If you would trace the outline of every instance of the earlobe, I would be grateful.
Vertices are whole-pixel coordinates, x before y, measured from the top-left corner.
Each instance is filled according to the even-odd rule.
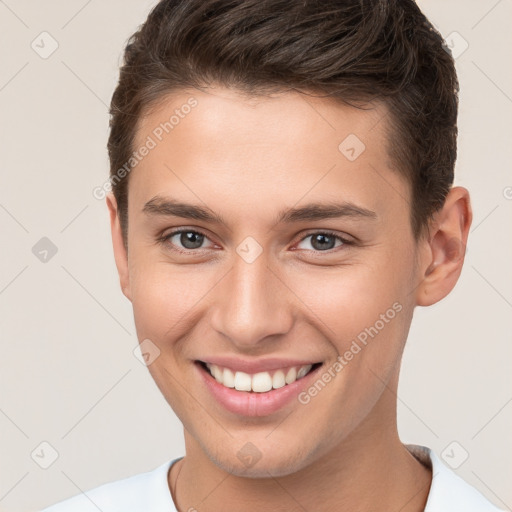
[[[416,305],[425,306],[432,305],[446,296],[454,287],[460,275],[464,261],[467,239],[472,218],[469,194],[464,187],[453,187],[446,198],[444,206],[437,212],[432,222],[429,237],[424,243],[428,245],[427,256],[420,266],[420,284],[416,291]]]
[[[115,261],[119,276],[121,288],[124,295],[131,301],[131,296],[129,276],[127,250],[124,243],[123,235],[121,225],[119,219],[116,200],[112,193],[111,193],[106,196],[106,201],[109,212],[113,248]]]

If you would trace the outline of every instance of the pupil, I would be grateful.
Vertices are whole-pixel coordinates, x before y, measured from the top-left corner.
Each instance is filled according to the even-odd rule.
[[[323,234],[319,234],[315,236],[314,235],[312,242],[313,247],[318,250],[325,250],[332,249],[334,246],[334,237],[332,237],[328,235]]]
[[[180,237],[180,241],[185,248],[190,249],[195,249],[200,247],[202,243],[203,239],[203,235],[198,233],[190,232],[183,232]]]

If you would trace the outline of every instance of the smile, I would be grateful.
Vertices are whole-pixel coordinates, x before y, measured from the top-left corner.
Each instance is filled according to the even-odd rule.
[[[227,388],[234,389],[238,391],[262,393],[281,388],[291,384],[307,375],[316,365],[308,364],[300,366],[294,366],[286,368],[282,368],[271,371],[265,371],[251,374],[241,371],[235,371],[229,368],[224,368],[214,364],[207,363],[203,363],[214,379],[220,384]]]

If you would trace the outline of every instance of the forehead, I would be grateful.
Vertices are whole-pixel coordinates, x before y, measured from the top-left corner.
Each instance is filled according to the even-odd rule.
[[[165,96],[154,104],[139,120],[136,133],[136,145],[143,143],[143,136],[152,133],[160,141],[172,132],[176,141],[184,131],[183,124],[193,128],[201,135],[203,144],[214,140],[218,142],[218,136],[229,137],[232,143],[250,144],[267,143],[287,145],[298,139],[304,141],[309,139],[314,146],[313,136],[317,133],[322,136],[330,131],[330,136],[325,141],[325,146],[345,135],[353,134],[374,143],[386,143],[382,127],[386,125],[387,109],[385,105],[378,102],[362,104],[357,108],[332,99],[295,92],[283,92],[265,96],[254,96],[235,89],[214,87],[202,90],[180,90]]]
[[[231,89],[213,88],[205,91],[183,90],[169,95],[140,120],[134,146],[136,151],[145,145],[152,147],[132,172],[130,178],[129,203],[140,205],[155,196],[168,194],[183,200],[208,201],[228,214],[255,215],[258,204],[275,205],[280,211],[284,204],[295,204],[302,200],[343,200],[362,203],[368,208],[386,210],[400,206],[408,192],[402,177],[393,169],[387,153],[386,108],[381,104],[366,105],[362,110],[327,99],[291,92],[275,94],[269,97],[251,97]],[[229,212],[231,204],[237,211]]]

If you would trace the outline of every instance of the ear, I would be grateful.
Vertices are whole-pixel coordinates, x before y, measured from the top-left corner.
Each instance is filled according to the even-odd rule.
[[[129,277],[127,251],[124,243],[123,236],[118,214],[117,202],[112,193],[108,193],[106,199],[106,201],[109,212],[113,247],[115,261],[119,276],[121,288],[124,295],[131,301],[131,297]]]
[[[453,187],[447,195],[444,206],[435,215],[429,229],[428,238],[424,241],[425,247],[424,256],[420,265],[421,281],[416,291],[416,304],[422,306],[429,306],[444,298],[454,287],[460,275],[463,265],[467,240],[472,218],[472,214],[468,190],[462,187]]]

